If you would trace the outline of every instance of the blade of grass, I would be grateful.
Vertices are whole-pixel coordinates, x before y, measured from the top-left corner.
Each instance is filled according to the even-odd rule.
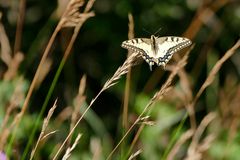
[[[43,55],[36,72],[29,89],[22,108],[20,112],[15,118],[13,122],[10,127],[10,131],[14,126],[14,129],[6,150],[7,156],[9,157],[12,146],[13,143],[15,138],[16,134],[18,128],[22,117],[26,111],[30,100],[30,98],[32,94],[34,89],[35,89],[35,85],[39,76],[41,68],[43,67],[42,65],[46,59],[48,54],[49,54],[50,49],[56,36],[61,27],[59,26],[61,25],[57,25],[57,26],[50,39]]]
[[[173,136],[170,141],[169,144],[166,149],[163,155],[162,160],[165,160],[167,158],[168,154],[171,150],[177,140],[180,133],[186,120],[188,116],[187,112],[178,126],[173,133]]]
[[[29,152],[29,150],[31,146],[33,143],[34,137],[36,132],[39,125],[39,123],[40,123],[44,113],[45,113],[46,108],[51,97],[58,80],[62,70],[66,61],[63,58],[56,73],[53,80],[49,90],[43,104],[41,108],[41,110],[38,116],[36,122],[35,120],[35,124],[28,141],[27,145],[24,150],[21,160],[27,159],[26,158],[26,157]]]

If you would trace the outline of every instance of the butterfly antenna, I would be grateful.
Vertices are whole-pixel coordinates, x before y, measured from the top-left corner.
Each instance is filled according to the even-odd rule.
[[[161,27],[153,34],[156,35],[162,28]]]
[[[152,35],[152,33],[146,29],[144,27],[142,30],[150,35]]]

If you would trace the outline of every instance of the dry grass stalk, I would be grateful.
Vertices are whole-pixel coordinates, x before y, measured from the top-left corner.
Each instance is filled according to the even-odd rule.
[[[12,111],[18,107],[19,107],[20,103],[23,101],[24,97],[23,89],[24,87],[24,81],[23,77],[21,77],[17,79],[15,88],[13,93],[9,102],[9,105],[5,108],[7,108],[7,111],[1,125],[1,130],[5,129],[6,125],[6,124],[8,121],[8,119]]]
[[[134,21],[132,13],[129,13],[128,16],[129,21],[128,28],[128,39],[133,39],[135,37],[134,34]]]
[[[157,123],[154,121],[143,121],[142,124],[149,126],[153,126]]]
[[[95,1],[96,0],[89,0],[83,12],[81,13],[79,10],[84,4],[85,3],[84,0],[71,0],[68,5],[67,8],[62,17],[61,20],[62,27],[75,27],[79,25],[79,24],[83,24],[87,19],[94,16],[95,15],[94,12],[89,12],[93,5]]]
[[[50,120],[50,119],[52,116],[57,106],[57,104],[56,106],[57,100],[55,100],[54,104],[50,109],[47,116],[44,120],[42,127],[41,132],[36,143],[36,144],[31,153],[31,155],[30,159],[33,159],[34,155],[39,144],[41,140],[45,137],[47,136],[45,135],[44,135]],[[55,132],[51,132],[51,134],[56,132],[54,131]],[[48,136],[50,135],[48,134],[47,134]]]
[[[186,65],[188,56],[193,47],[192,45],[191,47],[181,60],[175,65],[177,66],[171,67],[166,67],[167,69],[171,69],[172,71],[167,80],[163,85],[159,91],[155,93],[151,100],[149,102],[138,117],[128,130],[126,132],[119,142],[111,152],[108,156],[107,159],[109,159],[111,158],[113,154],[126,137],[135,126],[141,119],[144,115],[149,109],[152,105],[162,98],[164,94],[168,91],[169,91],[169,88],[174,78],[177,74],[180,69]],[[140,135],[140,133],[142,130],[144,126],[144,124],[143,123],[137,132],[138,134],[136,135]],[[130,152],[134,145],[133,143],[130,148]],[[134,139],[138,139],[138,136],[137,138],[135,137]]]
[[[53,62],[52,59],[48,58],[44,61],[43,66],[45,67],[41,70],[39,75],[40,75],[38,79],[37,78],[36,87],[37,89],[42,83],[45,78],[50,71],[51,67]]]
[[[24,113],[25,113],[29,103],[31,95],[32,95],[34,89],[35,89],[37,81],[40,75],[41,71],[43,67],[44,62],[45,62],[50,50],[50,49],[57,34],[63,26],[63,25],[65,21],[63,20],[62,19],[65,19],[64,15],[65,15],[68,13],[64,14],[61,20],[59,22],[50,39],[44,52],[41,60],[38,67],[31,84],[24,102],[22,109],[18,115],[15,118],[13,122],[10,127],[10,131],[15,125],[15,130],[14,134],[15,134],[18,127],[20,121]],[[95,15],[94,14],[93,12],[87,13],[92,5],[94,1],[95,0],[90,0],[87,5],[86,14],[84,11],[85,17],[83,14],[81,21],[79,21],[79,22],[75,28],[74,33],[64,54],[64,56],[63,58],[65,62],[66,60],[69,55],[72,48],[74,42],[81,27],[86,20],[91,17]],[[73,3],[75,3],[73,2],[79,3],[80,6],[81,1],[75,0],[70,1]],[[68,11],[70,12],[69,9]]]
[[[212,83],[215,78],[216,75],[222,66],[224,62],[230,58],[235,52],[236,54],[236,50],[239,49],[240,45],[240,39],[239,39],[232,48],[229,49],[220,60],[218,60],[209,74],[207,78],[199,90],[193,101],[193,105],[194,105],[205,89]]]
[[[76,20],[74,15],[71,15],[74,17],[68,17],[68,12],[77,12],[75,11],[79,9],[74,7],[79,6],[81,6],[82,0],[72,0],[66,12],[63,15],[60,24],[62,24],[61,28],[62,27],[68,27],[64,24],[68,23],[68,20],[75,19],[74,22],[75,22],[73,26],[75,27],[74,30],[73,34],[68,45],[66,49],[63,57],[62,62],[65,63],[69,55],[70,54],[74,43],[80,30],[80,29],[86,20],[96,15],[94,13],[92,10],[90,13],[90,10],[92,7],[95,1],[96,0],[90,0],[88,1],[84,10]],[[74,4],[76,3],[80,3],[78,5]],[[72,10],[72,11],[70,10],[71,8]],[[71,23],[73,24],[72,21]]]
[[[210,1],[206,0],[201,3],[201,5],[199,5],[196,13],[192,20],[191,24],[189,26],[183,35],[185,37],[187,37],[191,39],[194,39],[202,27],[204,23],[209,25],[210,21],[213,21],[216,12],[222,7],[226,5],[229,1],[229,0]],[[203,58],[204,57],[202,54],[198,54],[200,55],[198,58],[196,63],[194,64],[199,64]],[[194,117],[190,116],[192,126],[196,125],[193,123]],[[193,70],[193,74],[194,73],[198,72],[194,66]],[[207,21],[202,21],[206,19],[205,18],[209,20]],[[217,29],[213,28],[214,31]],[[202,65],[198,65],[198,67],[200,66]],[[208,45],[210,44],[208,43],[207,43]],[[199,70],[201,70],[200,67]],[[192,110],[191,107],[190,110]]]
[[[182,101],[182,102],[186,109],[190,118],[191,128],[194,129],[196,128],[196,121],[194,107],[188,104],[192,103],[193,95],[191,88],[191,83],[187,74],[183,67],[182,69],[179,70],[178,75],[180,79],[180,85],[182,89],[179,91],[175,91],[175,93]]]
[[[150,116],[146,116],[142,117],[139,121],[139,124],[144,124],[145,125],[152,126],[156,124],[156,122],[154,121],[149,120],[150,118]]]
[[[231,148],[230,146],[234,144],[232,143],[235,143],[236,138],[238,134],[239,122],[240,124],[239,120],[239,116],[234,115],[230,115],[227,117],[221,117],[221,120],[223,124],[223,127],[227,125],[226,124],[224,123],[229,123],[227,124],[229,126],[227,126],[228,134],[227,141],[224,152],[223,153],[222,159],[227,159],[227,157],[229,157],[231,153]],[[239,102],[239,96],[240,98],[239,94],[237,95],[236,95],[238,99]],[[239,103],[238,103],[236,107],[239,107]],[[239,112],[237,109],[235,112]],[[231,121],[229,122],[224,122],[226,121]],[[226,107],[230,107],[232,106],[228,106]],[[226,98],[225,96],[224,99]]]
[[[90,145],[90,149],[93,156],[92,155],[92,160],[98,160],[102,158],[100,158],[102,151],[101,140],[98,138],[91,138]]]
[[[200,143],[198,149],[200,153],[206,152],[210,147],[213,142],[216,138],[216,135],[215,134],[211,134],[209,135],[205,138],[204,139],[202,143]]]
[[[202,159],[202,152],[206,151],[209,147],[211,143],[215,137],[216,136],[211,135],[206,138],[204,142],[200,145],[200,139],[204,131],[210,122],[217,117],[216,113],[212,112],[205,116],[204,118],[200,124],[195,132],[190,145],[188,149],[187,157],[184,159],[188,160],[192,159],[194,160],[198,160]]]
[[[174,78],[177,74],[179,71],[180,70],[185,66],[187,62],[188,56],[191,50],[193,49],[194,45],[191,46],[191,47],[180,61],[172,68],[171,67],[167,67],[167,69],[170,68],[168,69],[172,70],[170,75],[169,76],[167,80],[161,88],[153,97],[151,100],[153,102],[155,102],[159,100],[162,96],[167,88],[169,88],[169,87],[171,84]]]
[[[192,21],[185,33],[183,35],[191,39],[193,39],[197,34],[201,28],[204,22],[204,21],[201,20],[207,15],[209,20],[212,18],[211,15],[208,15],[207,12],[208,14],[210,9],[212,13],[215,13],[221,8],[228,3],[229,3],[229,0],[221,0],[217,1],[212,1],[209,5],[208,3],[205,7],[204,3],[203,6],[200,5],[197,12],[196,11],[196,15],[194,16]]]
[[[22,38],[23,28],[25,14],[26,4],[26,0],[20,0],[19,3],[19,8],[18,12],[20,12],[16,15],[18,15],[17,21],[17,25],[15,38],[14,49],[14,54],[15,54],[20,51]]]
[[[87,4],[86,5],[85,10],[84,8],[84,13],[88,13],[92,8],[93,4],[94,6],[95,0],[89,0]]]
[[[66,9],[66,5],[67,7],[69,3],[69,0],[57,0],[57,7],[55,13],[53,15],[58,19],[60,19],[62,16],[64,12],[65,14]]]
[[[44,135],[41,140],[43,140],[50,136],[50,135],[54,134],[59,130],[55,130],[50,132],[49,132]]]
[[[1,24],[2,12],[0,12],[0,36],[1,52],[0,57],[4,63],[8,66],[9,66],[12,58],[11,53],[12,53],[8,37],[7,36],[6,32],[2,23]]]
[[[17,129],[18,127],[19,122],[26,110],[28,106],[29,101],[34,89],[35,89],[36,85],[37,82],[41,72],[41,70],[43,67],[44,62],[45,62],[50,49],[56,36],[58,31],[59,31],[59,27],[57,27],[52,35],[46,48],[43,55],[38,67],[31,84],[26,97],[21,111],[15,118],[13,122],[10,127],[10,129],[14,127],[15,125]]]
[[[71,0],[68,4],[66,9],[61,19],[62,27],[74,27],[79,23],[82,18],[82,14],[79,12],[79,8],[83,6],[84,4],[84,0]]]
[[[1,131],[0,140],[0,149],[1,151],[5,149],[4,148],[6,144],[6,141],[9,139],[7,139],[10,133],[9,129],[6,129]]]
[[[62,159],[62,160],[66,160],[70,157],[71,153],[77,145],[82,135],[83,134],[78,134],[78,135],[75,140],[72,146],[68,148],[67,149]]]
[[[142,150],[141,149],[137,151],[131,155],[128,159],[129,160],[135,159],[136,157],[142,153]]]
[[[71,121],[71,125],[70,129],[72,129],[77,120],[77,115],[79,115],[80,108],[86,99],[86,96],[84,94],[86,86],[86,75],[85,75],[81,78],[80,82],[78,94],[75,98],[74,101],[74,109],[72,113]]]
[[[204,117],[204,118],[201,122],[194,134],[193,139],[192,137],[192,142],[189,148],[190,153],[192,149],[193,151],[194,149],[194,147],[195,149],[200,140],[200,138],[208,124],[215,119],[217,115],[215,114],[217,113],[212,112],[210,113]]]
[[[19,66],[22,61],[23,61],[24,57],[23,53],[19,52],[18,51],[10,61],[9,66],[8,64],[8,69],[4,74],[4,80],[8,81],[11,80],[15,77],[16,77]]]
[[[224,88],[220,89],[219,96],[219,105],[221,116],[221,117],[224,121],[224,128],[225,126],[228,127],[232,125],[229,125],[229,120],[232,121],[232,117],[236,118],[240,116],[240,108],[239,103],[240,105],[240,98],[239,100],[240,94],[240,86],[238,83],[237,77],[231,75],[227,75],[224,85]]]
[[[193,104],[192,106],[191,103],[188,103],[185,107],[187,111],[190,118],[191,127],[192,129],[196,129],[197,125],[196,123],[195,112]]]
[[[123,114],[122,123],[124,129],[125,127],[125,130],[128,126],[128,110],[129,104],[128,106],[130,95],[130,89],[131,85],[130,87],[131,79],[131,68],[130,68],[128,73],[127,74],[126,78],[126,82],[124,94],[123,107]],[[133,17],[131,13],[128,14],[129,24],[128,39],[133,39],[134,37],[134,22]],[[128,52],[128,58],[132,53],[129,49]]]
[[[137,53],[132,53],[134,54],[130,55],[121,67],[119,67],[112,77],[108,80],[107,81],[104,85],[102,89],[103,91],[111,87],[117,83],[117,82],[121,77],[123,75],[127,73],[128,73],[128,72],[130,68],[131,67],[137,64],[138,61],[135,61],[142,56],[141,55]]]
[[[93,98],[88,106],[76,123],[73,128],[72,128],[62,144],[55,155],[53,159],[54,160],[56,159],[63,147],[71,136],[78,125],[88,111],[91,107],[93,104],[101,94],[102,92],[115,85],[117,82],[121,77],[122,76],[127,73],[132,66],[136,65],[138,61],[137,61],[140,56],[142,56],[137,53],[135,53],[128,57],[127,59],[123,64],[121,67],[119,67],[112,77],[108,80],[106,82],[103,87],[95,97]]]
[[[71,118],[73,110],[73,107],[71,106],[65,106],[67,107],[63,107],[65,108],[59,113],[55,119],[56,125],[57,127],[61,125],[62,125],[62,124],[65,120],[69,120]]]
[[[191,124],[192,129],[196,129],[196,125],[195,114],[194,107],[197,101],[205,89],[212,83],[215,78],[216,75],[225,61],[231,57],[239,47],[240,45],[240,40],[238,40],[236,44],[225,53],[223,57],[219,60],[217,62],[214,66],[210,73],[209,74],[207,78],[201,87],[196,95],[193,100],[188,102],[186,106],[186,108],[190,116]]]
[[[24,82],[23,77],[21,77],[17,79],[15,88],[10,100],[8,104],[5,108],[7,108],[7,110],[1,124],[0,131],[1,129],[0,138],[0,150],[4,147],[7,140],[8,140],[7,138],[10,132],[11,131],[7,128],[7,124],[9,120],[11,114],[13,114],[13,111],[19,107],[21,103],[24,99]]]
[[[197,11],[191,23],[188,28],[183,35],[191,39],[194,39],[204,24],[211,27],[212,31],[212,34],[209,34],[209,38],[206,41],[205,46],[207,46],[202,49],[202,52],[196,60],[196,62],[191,72],[196,76],[198,75],[200,70],[203,65],[200,65],[203,63],[206,56],[205,56],[209,47],[209,45],[213,44],[213,42],[218,34],[222,26],[220,21],[217,19],[216,12],[220,9],[232,1],[228,0],[211,1],[205,0],[207,1],[203,1],[199,6]]]
[[[229,146],[234,142],[235,138],[238,133],[240,112],[240,86],[238,83],[237,77],[231,76],[233,75],[228,75],[226,78],[224,85],[224,88],[220,90],[219,97],[219,104],[221,119],[221,123],[223,128],[229,131],[228,136],[227,142],[227,147],[225,148],[229,148],[228,146]],[[228,155],[230,150],[226,149],[223,157]]]
[[[166,159],[169,160],[173,160],[175,156],[179,150],[182,145],[190,138],[191,138],[194,132],[193,130],[189,130],[187,131],[181,135],[181,136],[175,144],[169,153]]]
[[[178,74],[180,78],[180,84],[182,88],[181,93],[180,92],[179,97],[182,97],[182,100],[185,107],[188,112],[190,118],[191,128],[194,129],[196,128],[196,122],[194,107],[190,105],[188,105],[192,102],[193,98],[193,95],[190,85],[191,84],[188,77],[187,73],[183,69],[179,71]]]
[[[199,144],[196,148],[197,148],[195,152],[190,155],[189,155],[183,159],[186,160],[203,160],[204,158],[204,152],[206,152],[209,148],[214,140],[215,140],[216,136],[212,134],[209,135],[205,138],[204,138],[203,142]]]
[[[148,108],[157,101],[162,98],[162,96],[168,92],[171,88],[170,85],[173,79],[176,75],[178,72],[183,71],[183,68],[186,63],[187,63],[187,59],[190,52],[193,49],[194,45],[191,46],[191,47],[181,60],[179,61],[175,67],[171,67],[167,66],[166,69],[171,69],[172,71],[170,75],[167,80],[161,88],[153,97],[150,101],[149,103],[144,109],[142,113],[147,111]],[[131,151],[132,150],[140,135],[144,127],[144,125],[141,125],[138,130],[132,142],[131,146],[129,150]]]
[[[17,130],[20,121],[23,115],[26,111],[30,100],[30,98],[32,95],[33,91],[35,88],[42,69],[50,50],[56,36],[58,32],[61,28],[60,24],[59,22],[51,37],[44,52],[39,64],[36,72],[35,73],[34,77],[32,81],[26,97],[22,108],[20,112],[15,118],[13,122],[10,127],[10,131],[15,125]]]
[[[74,101],[74,108],[72,112],[71,111],[72,115],[71,118],[70,131],[73,128],[77,121],[78,116],[79,118],[80,112],[80,108],[83,104],[86,99],[86,96],[84,94],[86,86],[86,75],[83,75],[83,76],[80,81],[79,89],[78,94],[75,98]],[[70,144],[71,138],[69,138],[69,142],[68,146]]]
[[[182,70],[181,69],[178,73],[178,75],[180,79],[179,83],[180,82],[181,89],[182,87],[181,93],[183,97],[182,96],[182,100],[185,104],[186,105],[187,103],[192,101],[193,97],[193,95],[191,87],[191,83],[188,76],[186,72]]]

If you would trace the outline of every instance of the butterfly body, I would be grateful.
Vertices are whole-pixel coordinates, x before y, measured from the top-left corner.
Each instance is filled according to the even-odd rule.
[[[150,66],[150,70],[155,63],[159,66],[161,65],[165,67],[167,63],[171,58],[174,53],[186,47],[191,45],[192,42],[188,39],[183,37],[177,37],[173,36],[159,37],[152,35],[150,39],[146,38],[134,38],[136,39],[127,40],[122,43],[122,47],[133,51],[136,52],[140,53],[145,60]]]

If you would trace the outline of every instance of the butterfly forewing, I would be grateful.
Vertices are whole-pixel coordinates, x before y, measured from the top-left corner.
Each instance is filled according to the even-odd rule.
[[[123,42],[122,45],[122,47],[128,49],[138,52],[149,52],[149,51],[151,48],[150,40],[146,38],[137,38],[129,40]]]

